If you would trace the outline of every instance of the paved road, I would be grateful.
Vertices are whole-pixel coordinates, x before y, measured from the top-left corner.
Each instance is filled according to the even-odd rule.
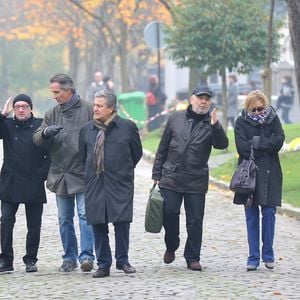
[[[38,267],[40,272],[34,273],[25,273],[22,261],[25,241],[25,222],[22,208],[18,214],[14,238],[15,256],[15,271],[9,274],[0,274],[0,299],[140,299],[300,299],[300,293],[300,222],[285,216],[277,215],[277,229],[275,243],[275,250],[277,255],[276,269],[272,271],[266,269],[263,265],[255,272],[247,273],[245,269],[247,252],[247,244],[245,232],[245,223],[242,207],[231,205],[232,193],[211,188],[207,196],[207,200],[201,261],[204,267],[204,272],[195,272],[187,270],[183,256],[183,242],[177,253],[177,257],[174,263],[170,265],[163,265],[162,256],[164,251],[163,232],[156,234],[145,233],[143,226],[145,209],[148,191],[151,185],[150,175],[151,171],[151,165],[145,161],[141,161],[136,171],[136,187],[134,211],[134,222],[131,228],[131,239],[130,252],[131,262],[137,269],[137,273],[132,275],[126,275],[112,267],[110,277],[102,279],[93,279],[90,274],[83,273],[79,270],[66,274],[59,273],[58,268],[61,263],[61,256],[62,252],[59,237],[55,203],[53,194],[48,194],[48,203],[45,207]],[[181,240],[185,241],[185,225],[182,219]],[[115,239],[111,236],[112,245]]]

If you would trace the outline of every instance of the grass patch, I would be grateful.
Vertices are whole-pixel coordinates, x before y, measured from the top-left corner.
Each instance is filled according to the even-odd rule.
[[[288,152],[280,154],[280,159],[282,168],[283,176],[283,198],[285,202],[290,204],[296,207],[300,208],[300,183],[298,175],[300,167],[300,150],[295,152]],[[229,183],[237,164],[237,156],[223,164],[219,167],[211,170],[210,173],[212,177],[222,180]]]
[[[162,130],[161,129],[157,129],[144,136],[142,139],[143,148],[144,148],[155,154],[159,144],[162,132]],[[291,142],[294,138],[300,137],[300,124],[284,124],[283,127],[285,134],[285,142],[287,143]],[[228,129],[227,134],[229,141],[229,145],[227,149],[226,150],[222,150],[212,149],[212,151],[211,155],[217,155],[223,152],[230,153],[236,152],[236,150],[234,138],[234,132],[233,130],[229,130]]]
[[[142,145],[144,149],[146,149],[152,153],[155,154],[155,153],[157,149],[161,138],[162,131],[161,129],[157,129],[149,133],[144,137],[142,139]]]
[[[300,182],[298,173],[300,169],[300,151],[296,152],[280,153],[281,164],[283,172],[283,197],[284,201],[296,207],[300,207]],[[211,175],[216,178],[224,181],[229,182],[236,167],[238,158],[237,156],[228,161],[217,168],[210,171]],[[157,129],[141,139],[144,148],[155,154],[159,144],[162,132],[162,129]],[[286,137],[285,142],[288,143],[300,136],[300,124],[285,124],[283,127]],[[227,135],[229,139],[229,148],[224,152],[230,153],[234,153],[236,150],[234,139],[234,130],[228,130]],[[212,151],[212,155],[217,155],[222,153],[225,151],[213,149]]]

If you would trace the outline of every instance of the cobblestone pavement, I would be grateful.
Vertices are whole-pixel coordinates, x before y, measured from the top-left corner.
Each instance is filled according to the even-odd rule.
[[[265,268],[263,264],[256,272],[246,272],[247,245],[245,227],[245,221],[242,207],[233,205],[231,192],[227,192],[211,187],[207,197],[201,262],[204,267],[203,273],[187,270],[183,255],[183,247],[185,239],[185,228],[184,215],[182,211],[181,230],[181,237],[182,243],[176,254],[176,260],[170,265],[164,265],[162,258],[164,252],[163,233],[153,234],[144,232],[144,215],[148,192],[151,185],[151,165],[145,161],[140,161],[136,171],[136,189],[134,203],[134,221],[131,227],[130,260],[137,270],[137,274],[127,275],[115,269],[113,264],[111,271],[111,276],[103,279],[93,279],[90,273],[82,273],[79,268],[76,272],[63,274],[58,272],[62,252],[58,229],[56,207],[53,194],[48,193],[49,203],[45,206],[38,266],[40,272],[34,273],[25,273],[22,258],[24,251],[26,227],[22,206],[18,213],[14,237],[15,260],[14,265],[15,271],[8,274],[0,274],[0,299],[156,299],[300,299],[300,222],[286,216],[277,215],[277,228],[274,248],[276,255],[276,268],[272,271]],[[114,239],[111,232],[112,250],[114,246]]]

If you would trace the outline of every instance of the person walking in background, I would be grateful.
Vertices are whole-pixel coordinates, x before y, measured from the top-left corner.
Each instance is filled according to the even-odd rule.
[[[96,254],[98,263],[98,269],[93,275],[94,278],[109,276],[112,259],[108,233],[108,223],[113,223],[115,232],[115,248],[116,268],[123,271],[128,274],[136,272],[135,268],[131,266],[128,259],[130,222],[132,222],[133,210],[134,176],[134,169],[142,155],[142,147],[137,127],[132,121],[123,119],[117,115],[116,104],[116,97],[110,90],[103,90],[96,93],[94,103],[94,118],[83,127],[80,132],[79,146],[82,159],[85,164],[85,179],[86,184],[85,195],[87,220],[89,224],[92,224],[94,233]]]
[[[103,76],[101,72],[100,71],[96,71],[94,74],[94,80],[90,85],[88,89],[87,96],[87,100],[92,103],[94,100],[94,96],[96,92],[101,90],[105,88],[106,87],[104,82],[103,80]]]
[[[43,204],[46,203],[46,197],[44,185],[48,172],[50,162],[48,153],[45,149],[39,148],[33,143],[33,132],[42,124],[42,119],[34,117],[32,111],[33,105],[30,97],[25,94],[19,94],[14,99],[11,97],[7,100],[0,116],[0,137],[3,141],[4,158],[0,178],[1,221],[1,243],[0,266],[0,272],[11,271],[13,270],[14,253],[13,248],[13,230],[16,219],[16,214],[20,204],[24,204],[25,208],[27,225],[26,253],[22,260],[26,264],[25,272],[35,272],[38,270],[36,264],[38,260],[37,256],[39,247],[43,208]],[[8,118],[9,113],[13,110],[14,114],[14,118]]]
[[[247,261],[247,270],[250,271],[256,270],[260,263],[260,257],[268,269],[273,269],[275,260],[273,248],[273,244],[275,228],[275,222],[276,206],[281,206],[282,192],[282,173],[278,154],[283,144],[285,137],[280,121],[274,109],[268,105],[268,99],[262,92],[257,90],[248,94],[245,101],[245,105],[242,114],[237,120],[235,130],[235,140],[237,149],[239,156],[239,163],[244,159],[249,159],[252,144],[254,151],[255,164],[257,165],[256,182],[256,186],[252,203],[245,205],[249,196],[250,195],[235,193],[233,202],[236,204],[244,204],[246,220],[249,251],[249,255]],[[262,214],[262,250],[260,255],[260,209]]]
[[[105,76],[103,79],[104,85],[104,89],[106,89],[112,92],[113,94],[114,92],[114,83],[109,76]]]
[[[292,79],[291,77],[287,75],[288,76],[284,76],[282,80],[282,84],[276,107],[278,111],[280,108],[282,113],[281,117],[284,122],[284,123],[288,124],[292,123],[290,119],[289,118],[289,113],[293,105],[294,99],[294,88],[292,83]]]
[[[160,113],[164,110],[165,103],[167,98],[165,94],[162,91],[160,87],[159,81],[157,76],[153,74],[153,75],[149,76],[148,80],[149,84],[149,89],[146,95],[146,102],[148,110],[148,119],[149,119]],[[163,118],[162,116],[156,116],[154,120],[151,120],[148,124],[148,130],[149,132],[154,130],[160,127],[162,122]]]
[[[186,215],[187,241],[185,245],[184,256],[188,269],[195,271],[201,271],[203,266],[199,263],[202,240],[204,209],[205,211],[205,198],[208,188],[208,161],[212,147],[219,149],[225,149],[228,145],[228,139],[217,117],[216,108],[210,113],[209,111],[211,104],[212,91],[207,87],[195,88],[190,99],[190,105],[186,111],[177,112],[170,116],[161,139],[155,158],[152,173],[152,178],[155,183],[159,184],[161,194],[164,199],[164,219],[163,224],[165,231],[165,239],[166,249],[163,260],[165,264],[169,264],[173,262],[175,258],[175,251],[178,249],[180,241],[179,234],[179,221],[180,209],[183,198]]]
[[[228,98],[227,116],[227,120],[228,124],[231,123],[231,125],[234,129],[236,119],[238,114],[238,107],[237,109],[238,101],[239,89],[238,87],[237,78],[235,74],[230,74],[228,77],[229,81]]]
[[[87,122],[92,119],[92,108],[90,104],[82,100],[76,92],[72,79],[68,75],[62,74],[56,74],[50,80],[50,89],[58,105],[46,112],[43,122],[34,134],[34,141],[38,146],[47,147],[50,153],[51,164],[47,181],[47,188],[56,194],[56,200],[58,211],[59,226],[62,244],[64,249],[63,262],[59,270],[61,272],[69,272],[73,270],[77,267],[77,259],[80,261],[82,271],[91,271],[93,268],[93,262],[94,258],[93,251],[93,236],[92,227],[87,225],[85,213],[84,188],[84,166],[80,158],[78,145],[79,133],[82,126]],[[78,250],[74,224],[74,213],[75,201],[76,199],[77,212],[79,219],[81,252],[78,257]]]

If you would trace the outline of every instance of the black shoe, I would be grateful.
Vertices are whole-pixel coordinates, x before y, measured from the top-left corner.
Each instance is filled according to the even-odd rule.
[[[81,270],[84,272],[89,272],[93,270],[93,261],[89,258],[85,259],[84,258],[82,262],[81,263]]]
[[[92,277],[95,278],[101,278],[110,276],[110,269],[108,268],[97,267],[99,268],[96,270],[97,271],[93,273]]]
[[[165,264],[169,264],[173,262],[175,259],[175,252],[173,252],[165,251],[163,260]]]
[[[34,262],[30,262],[26,264],[26,265],[25,271],[27,272],[31,272],[29,273],[33,272],[37,272],[38,270],[36,264]]]
[[[68,260],[64,260],[63,263],[59,269],[59,272],[70,272],[74,270],[76,267],[77,269],[77,263],[74,261]]]
[[[14,269],[12,263],[8,263],[7,261],[1,260],[0,263],[0,272],[4,272],[13,271]]]
[[[123,265],[122,266],[118,265],[115,267],[119,270],[123,270],[125,272],[123,273],[130,274],[136,273],[136,269],[133,267],[128,263],[127,263]]]
[[[201,265],[198,261],[194,261],[194,262],[187,263],[187,268],[193,271],[202,271],[202,269],[203,269]]]

